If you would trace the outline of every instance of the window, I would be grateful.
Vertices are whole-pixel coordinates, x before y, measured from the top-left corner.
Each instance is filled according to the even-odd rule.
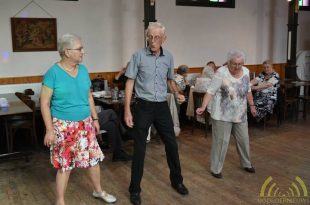
[[[302,10],[306,10],[310,11],[310,0],[299,0],[299,9]]]
[[[176,0],[176,5],[185,6],[194,6],[211,7],[218,7],[231,8],[235,8],[235,0]]]

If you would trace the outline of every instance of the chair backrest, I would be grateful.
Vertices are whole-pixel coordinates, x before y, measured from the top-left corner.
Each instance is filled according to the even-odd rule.
[[[200,92],[196,92],[194,91],[193,93],[194,107],[195,110],[199,107],[201,106],[205,93]]]
[[[250,80],[254,79],[256,77],[256,73],[254,72],[250,72],[249,74]]]
[[[18,98],[22,100],[22,101],[28,99],[30,100],[31,98],[24,93],[20,92],[15,92],[15,94]]]
[[[205,94],[204,92],[195,92],[194,90],[193,95],[194,111],[193,125],[192,132],[193,132],[195,125],[195,123],[197,119],[196,109],[199,107],[201,107]],[[207,136],[208,129],[209,123],[209,114],[207,110],[206,108],[203,114],[205,125],[205,135]]]
[[[195,92],[194,90],[193,94],[194,110],[194,119],[196,119],[196,109],[200,107],[202,104],[205,93],[199,92]],[[207,112],[207,108],[205,111],[205,116],[206,118],[208,114]]]
[[[32,110],[32,121],[34,128],[35,126],[35,118],[36,112],[35,114],[36,110],[36,106],[35,101],[34,101],[30,99],[23,99],[25,100],[21,100]]]
[[[25,95],[34,95],[34,91],[30,88],[29,89],[25,89],[24,92]]]
[[[298,94],[298,87],[295,86],[289,83],[284,83],[286,84],[281,85],[282,92],[284,99],[285,100],[289,98],[296,98]]]
[[[30,99],[23,99],[22,101],[33,111],[35,111],[35,101],[34,101]]]
[[[277,118],[279,124],[281,124],[284,118],[284,111],[283,113],[284,107],[284,94],[282,92],[281,88],[278,88],[277,91],[277,101],[275,105],[275,108],[274,108]]]

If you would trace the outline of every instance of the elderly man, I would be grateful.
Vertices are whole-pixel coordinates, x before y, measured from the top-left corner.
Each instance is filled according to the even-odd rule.
[[[244,68],[245,55],[241,50],[233,49],[228,54],[227,59],[228,64],[218,69],[214,76],[205,96],[201,107],[196,110],[197,114],[202,114],[213,97],[211,108],[212,128],[211,168],[211,173],[214,178],[223,178],[221,173],[228,147],[231,134],[236,138],[237,148],[240,158],[241,165],[246,172],[255,173],[255,170],[250,161],[250,155],[249,140],[247,118],[247,101],[249,103],[252,115],[256,116],[256,111],[250,87],[249,71],[245,66]]]
[[[183,195],[189,194],[183,183],[183,178],[181,174],[181,168],[179,159],[178,148],[173,127],[173,122],[166,99],[168,85],[170,90],[174,92],[179,101],[184,101],[184,96],[178,94],[176,86],[173,81],[173,57],[169,52],[161,47],[166,39],[165,32],[165,27],[160,23],[150,23],[147,31],[148,47],[139,50],[132,56],[125,75],[129,78],[126,83],[125,98],[125,111],[124,119],[128,127],[133,128],[134,144],[134,150],[131,174],[131,181],[129,189],[130,195],[130,200],[132,204],[137,205],[141,204],[140,192],[141,192],[140,184],[142,179],[147,136],[149,128],[153,122],[165,145],[167,160],[170,170],[170,176],[171,186],[179,193]],[[136,98],[134,106],[134,119],[130,109],[130,103],[133,91],[135,87],[135,94]]]

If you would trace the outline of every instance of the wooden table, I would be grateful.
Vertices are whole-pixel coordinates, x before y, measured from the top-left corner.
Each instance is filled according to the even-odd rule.
[[[117,100],[113,100],[110,98],[106,98],[102,97],[98,98],[94,97],[95,104],[98,104],[103,106],[104,107],[108,106],[108,107],[112,108],[111,107],[119,114],[120,114],[121,119],[123,117],[122,115],[124,107],[124,98],[120,98]],[[175,103],[174,95],[170,93],[168,93],[167,96],[167,102],[172,116],[174,127],[175,132],[176,136],[178,136],[180,132],[180,127],[178,113],[176,106],[176,101]],[[135,99],[133,96],[131,99],[131,103],[132,105],[135,101]]]
[[[8,129],[8,123],[7,121],[8,117],[15,115],[26,113],[30,113],[33,112],[28,106],[17,97],[16,97],[14,93],[9,93],[5,94],[0,94],[0,98],[6,98],[9,104],[9,107],[1,108],[0,109],[0,119],[2,119],[4,120],[5,128],[5,135],[7,143],[7,149],[8,153],[6,154],[0,155],[0,157],[2,156],[6,156],[11,153],[12,153],[12,151],[10,147],[10,141]]]
[[[298,105],[298,113],[301,112],[302,112],[304,120],[305,118],[306,120],[307,110],[307,103],[309,102],[310,86],[310,81],[294,81],[290,83],[295,87],[297,87],[297,99],[299,100]],[[300,106],[300,103],[302,103],[302,105]],[[302,108],[300,111],[300,109],[301,106]]]

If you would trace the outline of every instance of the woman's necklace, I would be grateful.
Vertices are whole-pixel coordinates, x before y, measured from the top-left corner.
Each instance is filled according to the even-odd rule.
[[[65,66],[63,62],[60,61],[60,64],[63,69],[67,72],[69,73],[73,73],[76,69],[76,65],[72,68],[70,69],[66,67],[68,66]]]

